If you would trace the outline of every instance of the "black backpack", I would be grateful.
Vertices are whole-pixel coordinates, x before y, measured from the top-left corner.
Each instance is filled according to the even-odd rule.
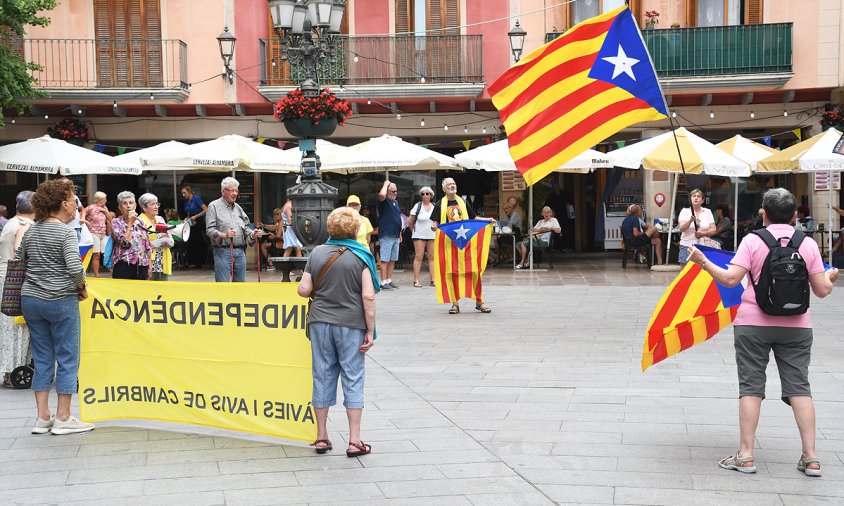
[[[751,274],[751,282],[755,288],[756,300],[761,310],[768,315],[777,316],[790,316],[803,314],[808,310],[810,299],[809,292],[808,271],[804,260],[798,251],[806,235],[797,229],[784,247],[781,242],[785,237],[777,239],[765,228],[751,232],[764,240],[770,250],[763,264],[758,282],[754,282]]]

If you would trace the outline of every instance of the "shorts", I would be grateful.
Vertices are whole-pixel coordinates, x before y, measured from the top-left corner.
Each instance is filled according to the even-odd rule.
[[[327,408],[336,404],[337,380],[341,377],[344,399],[345,408],[359,409],[364,407],[365,355],[358,350],[364,341],[365,333],[363,329],[350,328],[321,322],[312,322],[308,324],[312,351],[312,372],[313,378],[312,405],[316,408]]]
[[[103,253],[105,250],[109,236],[103,235],[92,234],[93,239],[93,243],[92,252],[95,253]]]
[[[811,358],[811,348],[813,340],[813,332],[811,328],[782,327],[769,327],[741,325],[734,327],[734,338],[739,385],[739,397],[752,396],[765,398],[766,370],[771,350],[773,350],[781,382],[782,401],[790,405],[788,398],[794,396],[812,396],[808,378],[808,370]]]
[[[399,256],[399,237],[380,237],[380,258],[381,262],[397,261]]]
[[[688,246],[686,246],[680,245],[678,251],[678,263],[683,264],[687,263],[689,254],[688,250]]]

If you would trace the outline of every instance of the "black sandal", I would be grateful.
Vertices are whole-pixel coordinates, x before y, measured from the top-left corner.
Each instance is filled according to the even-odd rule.
[[[482,313],[491,313],[491,308],[488,307],[482,303],[477,303],[475,309],[481,312]]]
[[[453,304],[449,311],[449,314],[458,314],[460,311],[459,305],[455,304]]]

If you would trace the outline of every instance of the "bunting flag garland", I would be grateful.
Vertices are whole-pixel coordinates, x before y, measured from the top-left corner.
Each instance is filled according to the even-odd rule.
[[[797,137],[798,141],[802,141],[802,132],[800,128],[797,128],[790,131]]]
[[[117,147],[117,149],[118,155],[122,155],[126,152],[126,148],[124,147]]]
[[[461,220],[448,223],[439,224],[435,239],[434,276],[436,287],[437,303],[454,303],[463,298],[470,298],[483,301],[481,278],[486,267],[489,251],[492,223],[485,220]]]
[[[652,365],[693,346],[709,339],[734,321],[746,282],[729,289],[718,283],[698,265],[689,261],[663,295],[656,307],[649,323],[644,342],[642,358],[642,372]],[[734,255],[732,252],[696,245],[697,249],[701,250],[709,261],[723,268],[727,268]]]
[[[470,149],[471,141],[472,140],[462,140],[461,142],[465,150],[467,151]]]
[[[579,23],[558,38],[538,48],[502,74],[489,88],[493,103],[500,112],[508,136],[511,155],[528,184],[534,184],[561,165],[624,128],[640,122],[667,118],[667,108],[648,52],[633,16],[625,6],[612,11]]]
[[[765,144],[769,147],[771,147],[771,143],[772,137],[770,136],[764,136],[762,139]]]

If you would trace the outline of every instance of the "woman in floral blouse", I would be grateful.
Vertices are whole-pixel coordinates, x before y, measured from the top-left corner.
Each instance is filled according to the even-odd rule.
[[[136,279],[145,280],[149,279],[149,267],[152,248],[147,231],[138,224],[138,216],[136,212],[135,195],[131,192],[125,191],[118,194],[117,199],[120,216],[112,220],[112,237],[114,241],[112,256],[113,264],[112,277],[118,279]]]
[[[111,231],[111,214],[106,206],[106,194],[99,191],[94,194],[94,202],[83,210],[81,216],[81,222],[87,225],[94,239],[93,246],[93,253],[91,261],[92,269],[95,277],[99,277],[100,263],[100,255],[104,253],[109,235]]]

